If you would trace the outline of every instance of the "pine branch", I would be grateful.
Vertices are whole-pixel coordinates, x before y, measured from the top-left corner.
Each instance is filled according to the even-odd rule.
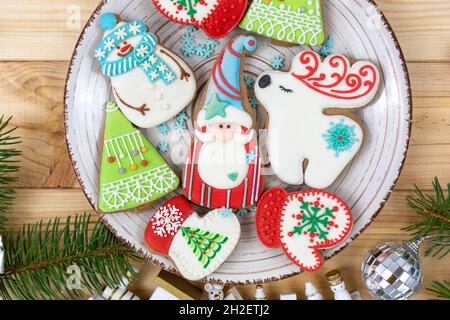
[[[437,281],[433,281],[432,284],[432,288],[428,288],[427,290],[436,294],[438,298],[446,299],[450,299],[450,282],[444,280],[442,283]]]
[[[407,202],[410,208],[418,215],[422,217],[422,220],[403,229],[410,232],[411,232],[415,239],[430,235],[443,235],[436,238],[425,251],[425,256],[430,255],[434,257],[437,256],[441,258],[445,257],[450,251],[450,246],[444,243],[449,243],[450,239],[450,184],[447,184],[447,195],[445,195],[437,177],[433,183],[434,192],[433,196],[423,193],[416,185],[415,187],[414,196],[407,196]]]
[[[5,256],[5,273],[0,276],[0,296],[4,299],[74,299],[82,297],[87,293],[101,292],[104,286],[117,287],[125,279],[135,278],[136,274],[132,267],[131,262],[139,262],[143,260],[122,243],[100,222],[96,223],[92,232],[88,232],[90,216],[85,214],[81,216],[76,216],[73,223],[69,217],[62,227],[59,219],[55,219],[45,224],[41,221],[33,225],[23,226],[14,236],[12,232],[4,238]]]
[[[11,176],[11,174],[19,171],[18,160],[13,159],[21,154],[20,150],[11,147],[21,142],[18,137],[12,136],[11,135],[17,128],[9,129],[11,117],[4,121],[4,116],[0,116],[0,121],[0,212],[5,212],[9,207],[14,197],[14,189],[8,186],[9,185],[17,181],[17,177]],[[0,232],[4,230],[4,223],[6,220],[4,216],[0,216]]]

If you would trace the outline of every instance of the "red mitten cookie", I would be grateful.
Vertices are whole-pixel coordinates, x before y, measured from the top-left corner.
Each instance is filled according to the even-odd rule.
[[[263,244],[272,248],[281,246],[290,259],[305,271],[318,271],[324,263],[319,250],[333,247],[345,240],[352,227],[352,215],[346,203],[331,193],[320,190],[310,190],[288,193],[279,187],[267,191],[260,200],[256,212],[256,226],[259,237]]]
[[[234,250],[240,237],[240,223],[234,214],[229,214],[228,210],[215,210],[209,213],[204,217],[200,217],[193,209],[188,201],[184,197],[178,196],[166,202],[152,217],[145,232],[145,240],[149,248],[154,252],[169,256],[173,261],[183,277],[192,281],[197,281],[209,275],[219,268]]]
[[[169,19],[175,22],[186,25],[191,25],[200,28],[210,37],[216,39],[223,38],[233,30],[238,25],[245,13],[248,2],[247,0],[152,0],[157,9]]]

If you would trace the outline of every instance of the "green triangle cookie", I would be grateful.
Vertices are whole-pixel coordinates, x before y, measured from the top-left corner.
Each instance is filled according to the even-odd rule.
[[[325,38],[321,0],[254,0],[240,24],[241,28],[279,41],[304,45],[320,45],[324,42]]]
[[[141,132],[134,127],[113,102],[107,102],[106,115],[100,177],[99,196],[99,210],[104,213],[110,213],[130,210],[148,204],[177,189],[180,180],[163,158]]]

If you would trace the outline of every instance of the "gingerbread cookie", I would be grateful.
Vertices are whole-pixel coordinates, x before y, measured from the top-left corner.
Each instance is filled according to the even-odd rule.
[[[322,13],[321,0],[254,0],[251,5],[240,25],[241,28],[272,38],[278,41],[296,44],[316,46],[322,44],[325,38]]]
[[[346,203],[331,193],[320,190],[310,190],[288,193],[282,188],[273,188],[264,193],[256,209],[256,225],[258,236],[263,244],[271,248],[281,247],[292,261],[305,271],[318,271],[324,263],[319,250],[333,247],[345,240],[352,227],[352,215]]]
[[[148,204],[177,189],[179,182],[179,178],[146,138],[128,121],[115,103],[109,102],[106,107],[106,115],[101,162],[99,193],[99,210],[103,213],[110,213],[138,208]]]
[[[213,69],[210,81],[204,94],[194,113],[195,125],[195,134],[190,153],[185,166],[183,176],[183,188],[188,199],[198,205],[211,208],[219,208],[223,207],[237,209],[254,205],[258,200],[263,187],[262,172],[262,164],[255,131],[253,114],[246,95],[246,90],[241,69],[242,61],[245,51],[252,52],[257,48],[256,38],[249,36],[238,36],[229,42],[226,48],[220,55]]]
[[[306,184],[313,188],[324,189],[332,184],[360,149],[363,139],[363,128],[348,110],[363,107],[373,100],[377,92],[380,81],[380,76],[376,66],[369,62],[357,62],[352,66],[346,57],[339,55],[331,55],[322,62],[318,54],[311,51],[304,51],[296,56],[293,60],[290,72],[271,71],[263,73],[259,78],[255,91],[257,98],[265,107],[269,115],[268,132],[268,153],[273,171],[284,182],[294,185]]]
[[[105,13],[100,19],[102,28],[106,30],[103,39],[97,47],[95,53],[95,57],[101,64],[102,73],[111,79],[112,91],[118,105],[127,118],[136,125],[143,128],[150,128],[159,125],[172,118],[181,111],[192,101],[196,94],[197,87],[194,73],[181,58],[172,52],[160,45],[156,36],[147,32],[147,27],[143,21],[135,21],[128,23],[121,21],[119,17],[111,13]]]
[[[157,9],[170,20],[181,24],[194,26],[200,28],[210,37],[214,39],[222,38],[229,34],[239,23],[244,15],[247,8],[248,0],[152,0]]]
[[[241,231],[239,222],[234,214],[226,214],[220,209],[213,211],[202,218],[195,212],[188,201],[184,197],[178,196],[166,202],[152,217],[145,231],[145,240],[148,246],[153,252],[169,256],[173,261],[183,277],[192,281],[197,281],[215,272],[234,250],[239,240]]]

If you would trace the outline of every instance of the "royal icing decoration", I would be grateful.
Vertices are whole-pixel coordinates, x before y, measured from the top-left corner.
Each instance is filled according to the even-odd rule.
[[[321,0],[254,0],[251,5],[240,25],[241,28],[281,41],[295,44],[310,45],[318,45],[322,44],[325,38],[322,15]]]
[[[183,176],[183,188],[188,199],[198,205],[211,208],[230,208],[237,209],[254,205],[258,201],[262,188],[262,162],[257,142],[257,138],[253,128],[254,120],[247,110],[251,110],[246,99],[243,95],[245,84],[241,76],[240,69],[244,51],[253,52],[257,47],[256,38],[248,36],[239,36],[229,42],[226,48],[220,55],[213,69],[210,81],[201,103],[198,105],[195,134],[190,153],[185,166]]]
[[[256,209],[256,226],[258,235],[262,243],[268,247],[273,248],[281,247],[289,258],[302,269],[306,271],[318,271],[323,264],[323,259],[318,250],[334,247],[345,240],[352,228],[352,216],[347,204],[333,194],[320,190],[309,190],[291,193],[287,193],[283,188],[273,188],[264,193]]]
[[[371,62],[357,62],[352,66],[346,57],[339,55],[330,55],[322,62],[319,54],[311,51],[304,51],[296,56],[293,60],[290,72],[271,71],[261,75],[254,89],[257,97],[269,113],[268,136],[268,156],[274,173],[284,182],[294,185],[306,184],[313,188],[322,189],[329,187],[359,151],[363,140],[363,128],[354,118],[344,115],[344,110],[361,108],[371,102],[377,93],[381,77],[376,67]],[[326,109],[333,109],[333,115],[326,115]],[[342,115],[339,115],[338,109],[343,109]]]
[[[133,209],[148,204],[173,191],[178,187],[179,180],[176,175],[141,132],[133,127],[114,103],[110,102],[106,108],[107,113],[105,124],[100,179],[99,210],[104,213],[109,213]]]
[[[102,26],[105,31],[105,35],[95,51],[95,58],[100,62],[102,73],[111,79],[112,90],[118,105],[127,118],[137,126],[145,128],[155,127],[172,118],[189,104],[194,98],[196,91],[196,82],[194,74],[186,64],[176,55],[158,44],[158,40],[155,35],[147,32],[147,27],[143,21],[135,21],[128,23],[122,21],[112,13],[106,13],[99,18]]]
[[[185,198],[177,196],[167,202],[155,212],[148,225],[145,232],[145,240],[150,249],[154,252],[169,256],[173,261],[183,277],[192,281],[197,281],[215,272],[234,250],[239,240],[241,231],[239,221],[233,214],[225,216],[218,210],[212,211],[202,218],[197,214]]]
[[[214,39],[218,39],[224,37],[232,31],[240,22],[247,8],[248,0],[153,0],[154,4],[159,11],[169,19],[175,22],[186,25],[193,26],[200,28],[210,37]]]

